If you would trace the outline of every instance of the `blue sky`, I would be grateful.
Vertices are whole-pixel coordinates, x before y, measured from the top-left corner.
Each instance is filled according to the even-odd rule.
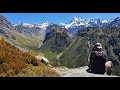
[[[106,20],[111,19],[113,19],[119,16],[120,16],[120,13],[0,13],[0,14],[4,16],[13,24],[14,24],[20,21],[28,23],[39,23],[47,21],[53,23],[59,24],[60,22],[69,23],[70,20],[74,17],[78,17],[86,19],[97,18],[108,19]]]

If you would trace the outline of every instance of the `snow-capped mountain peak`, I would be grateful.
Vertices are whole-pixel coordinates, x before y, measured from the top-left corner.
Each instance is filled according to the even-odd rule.
[[[62,22],[58,25],[63,26],[65,26],[67,24]]]
[[[82,18],[74,17],[72,18],[72,22],[76,22],[84,20]]]
[[[120,20],[120,16],[114,19],[115,20]]]
[[[73,17],[70,23],[85,23],[86,20],[82,18],[74,17]]]
[[[31,27],[35,27],[35,25],[34,24],[26,23],[19,21],[21,22],[19,22],[13,26],[18,26]]]
[[[44,22],[40,24],[39,28],[44,29],[45,29],[51,24],[48,22]]]
[[[94,19],[96,18],[91,19],[87,19],[89,20],[77,17],[73,17],[71,21],[70,22],[65,24],[66,23],[61,23],[60,25],[64,28],[68,29],[70,32],[75,32],[83,28],[88,27],[100,27],[108,25],[111,21],[112,20],[105,20],[100,18]]]
[[[84,19],[76,17],[73,17],[71,21],[68,23],[67,24],[63,23],[61,25],[67,29],[80,26],[83,25],[81,26],[86,25],[87,21]]]
[[[90,27],[97,27],[112,26],[120,26],[120,17],[118,17],[112,20],[111,18],[111,20],[107,20],[99,18],[96,19],[96,18],[89,19],[85,19],[77,17],[73,17],[70,22],[66,23],[62,22],[59,24],[50,23],[47,21],[48,22],[43,22],[38,24],[36,23],[32,24],[28,23],[19,22],[13,26],[19,26],[20,27],[21,26],[29,28],[34,29],[34,28],[39,29],[43,31],[49,31],[49,30],[53,28],[51,27],[59,27],[69,29],[67,30],[71,33],[75,33],[77,31],[83,29],[81,28]]]
[[[108,23],[110,21],[108,20],[102,20],[102,23]]]
[[[120,28],[120,16],[118,17],[113,20],[111,20],[111,23],[110,21],[109,26],[116,27],[117,26],[118,27],[119,26]]]
[[[47,27],[51,24],[48,22],[43,22],[40,24],[35,23],[29,24],[31,23],[18,22],[18,23],[13,26],[18,26],[29,27],[30,28],[37,27],[42,29],[46,29],[46,27]]]

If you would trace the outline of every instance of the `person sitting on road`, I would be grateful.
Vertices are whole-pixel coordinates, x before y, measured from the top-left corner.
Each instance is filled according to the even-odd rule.
[[[97,74],[104,74],[105,73],[105,69],[106,57],[107,56],[105,51],[102,51],[102,47],[101,43],[96,43],[91,54],[90,55],[90,63],[89,61],[90,68],[90,72]]]

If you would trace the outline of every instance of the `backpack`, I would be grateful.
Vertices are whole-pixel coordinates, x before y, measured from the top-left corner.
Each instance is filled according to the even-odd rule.
[[[91,64],[91,71],[94,73],[100,74],[104,74],[105,73],[105,69],[106,57],[106,53],[103,51],[93,51],[91,54],[90,58]]]

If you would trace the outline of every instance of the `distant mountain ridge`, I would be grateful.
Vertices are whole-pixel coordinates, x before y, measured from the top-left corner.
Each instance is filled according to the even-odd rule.
[[[89,20],[81,18],[75,17],[73,17],[71,21],[69,23],[65,24],[66,23],[61,23],[61,26],[64,28],[68,29],[70,33],[74,34],[79,30],[80,30],[86,27],[99,27],[108,26],[110,24],[111,20],[106,20],[98,18],[99,19],[89,19]]]
[[[99,18],[97,19],[89,19],[89,20],[81,18],[75,17],[73,17],[71,21],[68,23],[64,23],[56,24],[48,22],[44,22],[37,24],[38,23],[29,24],[31,23],[18,22],[18,23],[13,25],[13,24],[8,21],[4,16],[0,15],[0,35],[5,37],[8,40],[18,46],[23,47],[34,48],[32,49],[36,48],[36,49],[41,47],[42,43],[45,38],[47,34],[48,33],[55,28],[61,29],[65,29],[68,31],[66,32],[69,36],[70,37],[75,36],[76,33],[80,30],[87,27],[119,27],[120,25],[120,17],[118,17],[112,20],[104,20]]]
[[[37,35],[38,34],[42,32],[42,35],[44,32],[44,36],[47,30],[48,32],[51,27],[57,27],[69,29],[68,30],[70,34],[75,34],[77,31],[82,29],[86,27],[105,27],[110,26],[108,27],[120,26],[120,17],[118,17],[112,20],[113,19],[109,20],[101,19],[102,18],[94,19],[96,18],[90,19],[85,19],[77,17],[73,17],[71,21],[68,23],[60,22],[62,23],[58,24],[47,22],[43,22],[39,24],[34,24],[36,23],[31,24],[22,22],[20,22],[14,25],[16,27],[20,26],[23,27],[25,27],[23,28],[20,28],[20,32],[21,31],[27,30],[26,32],[27,34],[27,31],[29,31],[30,27],[31,28],[36,30],[36,28],[40,30],[37,31]],[[28,29],[29,30],[25,29],[23,29],[27,27]]]
[[[88,41],[93,44],[97,42],[98,42],[102,43],[103,49],[107,51],[108,56],[108,60],[112,60],[115,64],[117,66],[115,70],[116,70],[116,73],[120,75],[120,17],[118,17],[112,20],[103,20],[99,18],[100,19],[93,19],[87,20],[80,18],[74,17],[69,23],[53,24],[55,23],[44,22],[40,24],[31,24],[22,22],[18,22],[20,23],[14,25],[9,22],[4,16],[0,16],[0,37],[4,37],[4,39],[11,43],[15,46],[22,47],[22,48],[35,51],[37,53],[41,53],[45,55],[50,61],[53,66],[61,66],[59,65],[65,66],[70,68],[74,68],[84,66],[86,66],[88,58],[90,51],[88,43]],[[73,35],[73,38],[70,37]]]
[[[29,29],[25,30],[30,32],[26,34],[27,33],[22,33],[24,32],[23,28],[21,32],[20,33],[20,29],[16,27],[8,21],[5,17],[0,15],[0,36],[2,37],[7,41],[17,47],[20,47],[21,49],[21,47],[25,49],[35,49],[39,44],[41,40],[40,36],[38,36],[34,35],[36,36],[32,35],[34,36],[29,35],[34,32],[37,32]]]
[[[29,23],[19,22],[13,26],[15,26],[15,27],[19,29],[18,31],[23,34],[35,35],[45,37],[46,33],[50,31],[52,28],[57,27],[61,27],[59,25],[47,22],[43,22],[39,24],[34,24],[36,23],[31,24]]]

